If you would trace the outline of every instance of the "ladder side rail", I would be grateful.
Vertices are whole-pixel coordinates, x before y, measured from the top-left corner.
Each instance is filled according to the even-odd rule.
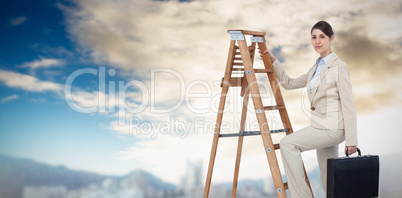
[[[243,142],[244,136],[239,136],[238,138],[238,142],[236,158],[233,182],[232,191],[232,198],[236,198],[238,180],[240,164],[242,151]],[[245,88],[247,86],[247,82],[246,78],[243,77],[243,82],[241,89],[241,94],[239,95],[243,96],[243,105],[242,110],[240,127],[240,131],[245,131],[245,124],[247,113],[247,109],[248,105],[249,97],[248,98],[249,91],[245,92],[243,91],[246,91]],[[254,41],[249,48],[250,56],[253,64],[254,60],[253,62],[255,55],[256,44]],[[244,71],[243,75],[245,76],[246,74]]]
[[[280,90],[279,83],[275,74],[275,72],[271,72],[273,73],[267,73],[272,91],[274,95],[277,106],[282,106],[286,107]],[[288,135],[294,132],[287,112],[286,108],[279,109],[280,116],[284,127],[290,130],[285,134]],[[262,58],[264,65],[266,69],[273,69],[273,68],[269,54],[264,54]],[[263,37],[263,43],[258,43],[259,51],[263,52],[267,49],[265,37]],[[305,167],[303,161],[303,167],[306,180],[307,183],[314,198],[313,192],[307,175],[307,173]]]
[[[280,89],[280,85],[274,72],[270,73],[267,73],[268,78],[276,103],[277,106],[285,106],[285,105]],[[294,131],[290,123],[290,121],[286,108],[279,110],[282,122],[283,122],[284,128],[290,129],[289,130],[286,134],[290,134]],[[264,54],[262,58],[264,65],[265,69],[273,69],[273,68],[269,54]],[[263,52],[267,49],[266,44],[265,38],[263,36],[263,42],[258,44],[259,49],[262,53]]]
[[[239,172],[242,149],[244,136],[239,136],[238,141],[237,152],[235,166],[234,176],[233,180],[232,193],[232,198],[234,198],[236,197],[238,181]],[[246,90],[243,97],[243,105],[241,119],[240,127],[240,131],[244,131],[245,129],[245,125],[247,113],[248,110],[247,110],[249,98],[249,91]]]
[[[246,77],[249,85],[248,88],[250,89],[251,95],[255,109],[257,113],[257,118],[261,132],[262,139],[264,144],[265,151],[268,161],[270,168],[276,191],[277,197],[280,198],[286,198],[285,188],[282,179],[273,144],[268,125],[266,116],[263,107],[262,102],[254,71],[252,67],[252,64],[249,52],[247,49],[247,44],[245,40],[239,40],[238,43],[244,66],[246,73]]]
[[[216,155],[217,151],[217,147],[218,143],[222,120],[223,118],[223,114],[226,100],[226,96],[228,92],[229,87],[229,83],[231,76],[233,65],[235,55],[236,47],[235,45],[236,41],[232,40],[231,39],[229,50],[227,62],[225,72],[222,88],[220,100],[219,107],[215,129],[214,133],[213,140],[210,157],[208,168],[207,176],[204,189],[204,193],[203,197],[208,198],[211,184],[213,169]]]

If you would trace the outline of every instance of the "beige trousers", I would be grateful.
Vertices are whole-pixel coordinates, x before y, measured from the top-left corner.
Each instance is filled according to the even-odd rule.
[[[313,196],[306,182],[302,163],[301,152],[316,149],[322,184],[326,194],[327,170],[327,159],[338,157],[338,145],[345,140],[344,130],[325,130],[317,129],[311,126],[309,126],[284,137],[280,142],[280,148],[284,165],[290,196],[292,198],[308,198]]]

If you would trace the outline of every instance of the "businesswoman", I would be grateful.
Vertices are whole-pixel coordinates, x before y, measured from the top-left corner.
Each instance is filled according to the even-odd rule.
[[[314,49],[320,56],[306,74],[300,76],[296,78],[290,78],[286,73],[277,58],[268,50],[264,51],[261,55],[268,53],[273,64],[275,73],[282,87],[286,89],[294,89],[307,87],[307,91],[311,108],[311,125],[287,136],[281,140],[280,145],[285,170],[291,198],[304,198],[313,197],[306,183],[303,168],[301,156],[301,152],[309,150],[316,149],[323,187],[326,194],[327,159],[338,157],[338,145],[345,140],[345,152],[351,154],[356,152],[357,141],[356,114],[348,68],[346,64],[331,51],[331,45],[334,40],[334,35],[331,25],[324,21],[319,21],[311,28],[311,43]]]

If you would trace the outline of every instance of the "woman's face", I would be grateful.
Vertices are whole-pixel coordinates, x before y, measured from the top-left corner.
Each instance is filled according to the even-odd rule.
[[[311,34],[311,42],[313,47],[318,54],[319,52],[321,56],[324,57],[332,52],[330,47],[334,36],[330,36],[332,37],[330,38],[324,33],[319,29],[313,29],[312,33]]]

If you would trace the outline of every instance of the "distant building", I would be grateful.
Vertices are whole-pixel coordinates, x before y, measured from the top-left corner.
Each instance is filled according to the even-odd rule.
[[[63,186],[28,186],[23,188],[23,198],[66,198],[67,193],[67,189]]]
[[[180,188],[181,193],[187,198],[196,198],[202,197],[204,188],[203,182],[202,165],[202,161],[195,162],[187,161],[187,165],[185,173],[181,181]]]
[[[274,194],[274,195],[276,194],[275,189],[275,188],[272,177],[265,177],[263,180],[263,192],[266,194]]]

